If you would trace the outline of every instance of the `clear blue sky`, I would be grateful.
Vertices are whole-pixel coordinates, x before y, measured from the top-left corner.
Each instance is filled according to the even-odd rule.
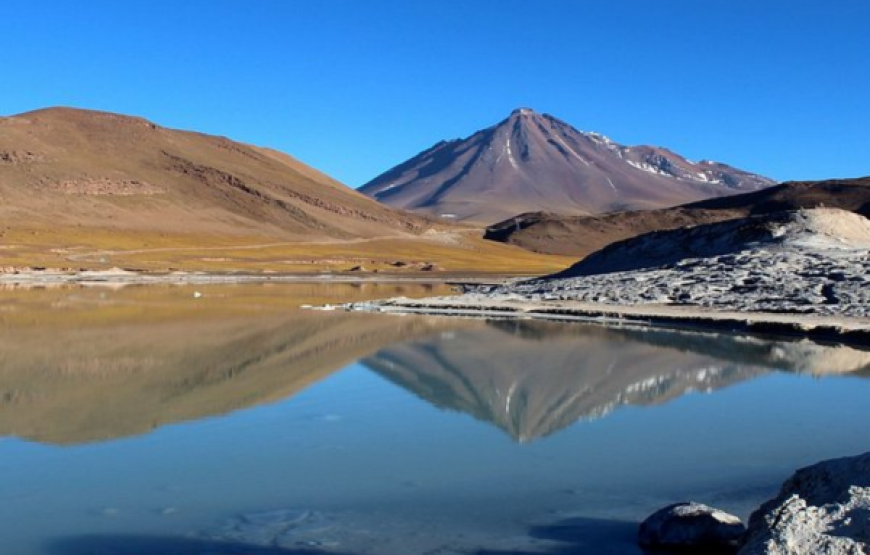
[[[0,114],[9,115],[47,106],[66,105],[141,115],[165,126],[202,131],[283,150],[355,187],[439,140],[460,137],[504,119],[512,109],[522,106],[553,114],[580,129],[601,132],[624,144],[661,144],[693,159],[712,158],[782,180],[869,175],[870,163],[870,0],[438,0],[173,0],[4,0],[0,12]]]

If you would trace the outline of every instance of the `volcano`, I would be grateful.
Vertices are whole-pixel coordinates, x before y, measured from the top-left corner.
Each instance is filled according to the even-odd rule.
[[[449,220],[491,224],[524,212],[544,211],[568,215],[588,215],[624,210],[662,208],[700,200],[760,190],[775,184],[773,180],[720,163],[706,160],[695,163],[665,148],[649,146],[624,146],[599,133],[580,131],[552,116],[521,107],[497,125],[477,132],[465,139],[442,142],[389,170],[361,187],[360,191],[387,205]]]

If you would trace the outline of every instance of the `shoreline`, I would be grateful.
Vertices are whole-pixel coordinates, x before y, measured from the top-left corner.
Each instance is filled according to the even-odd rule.
[[[421,299],[398,298],[371,302],[351,303],[343,306],[348,310],[401,314],[406,313],[464,317],[499,318],[527,318],[598,323],[604,325],[635,325],[674,329],[709,329],[737,333],[750,333],[755,335],[800,338],[851,344],[870,349],[870,319],[794,313],[745,312],[719,311],[685,305],[611,305],[573,301],[541,302],[510,300],[467,300],[460,297],[433,297]]]
[[[335,306],[349,310],[400,314],[407,313],[462,317],[497,318],[531,318],[596,323],[604,325],[633,325],[675,329],[702,329],[837,342],[870,348],[870,318],[790,312],[752,312],[724,311],[689,305],[635,304],[610,304],[564,300],[489,299],[454,297],[400,298],[359,302]],[[513,279],[522,279],[526,276],[450,274],[421,275],[417,274],[350,274],[346,273],[312,274],[303,273],[285,274],[229,274],[197,272],[150,273],[118,269],[79,272],[35,271],[0,274],[0,287],[18,288],[64,286],[95,287],[114,287],[160,285],[221,285],[271,283],[399,283],[462,285],[500,285]]]
[[[400,274],[294,273],[269,274],[255,273],[216,273],[194,272],[150,273],[122,270],[67,272],[55,272],[50,270],[0,274],[0,286],[11,286],[16,287],[66,285],[77,286],[176,285],[229,284],[252,283],[407,283],[461,285],[499,285],[510,279],[527,277],[522,276],[451,274]]]

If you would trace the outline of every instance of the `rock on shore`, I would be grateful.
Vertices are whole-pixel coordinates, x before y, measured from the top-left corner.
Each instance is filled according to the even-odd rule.
[[[643,547],[681,549],[727,549],[741,543],[739,555],[870,555],[870,452],[858,456],[829,460],[798,470],[783,485],[778,495],[764,504],[752,514],[746,532],[737,517],[708,506],[692,502],[675,504],[657,511],[640,525],[638,541]]]
[[[760,507],[751,517],[744,545],[737,555],[865,555],[870,553],[870,452],[859,456],[825,461],[798,471],[784,484],[778,496]]]
[[[671,505],[660,510],[653,514],[640,525],[638,540],[641,546],[653,548],[676,548],[705,547],[715,552],[735,547],[746,530],[738,517],[699,503],[690,502]]]

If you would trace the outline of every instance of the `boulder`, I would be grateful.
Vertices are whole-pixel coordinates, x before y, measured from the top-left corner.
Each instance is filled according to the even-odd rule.
[[[658,511],[645,520],[640,526],[638,540],[641,546],[649,548],[675,548],[686,549],[696,547],[703,547],[709,550],[704,552],[717,552],[733,550],[745,531],[745,527],[738,517],[700,503],[689,502],[673,504]]]
[[[764,504],[751,516],[748,531],[739,555],[870,555],[870,452],[859,456],[825,461],[798,471],[784,483],[778,496]]]

